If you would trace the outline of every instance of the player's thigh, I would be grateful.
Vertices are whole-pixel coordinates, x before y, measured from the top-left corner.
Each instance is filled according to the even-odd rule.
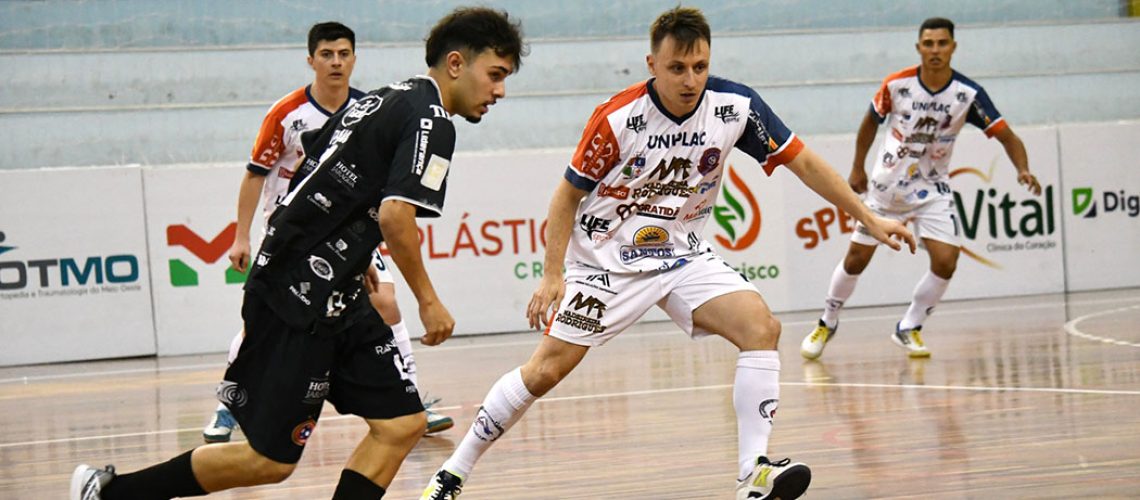
[[[569,266],[565,276],[565,294],[545,334],[572,344],[589,347],[602,345],[638,320],[664,295],[655,277],[658,273],[610,273],[581,266]]]
[[[404,366],[404,361],[397,347],[390,328],[376,314],[367,314],[346,330],[338,333],[334,367],[330,373],[331,384],[328,399],[341,414],[356,414],[366,419],[390,419],[423,412],[423,407],[419,394]]]
[[[709,253],[699,256],[683,266],[663,274],[663,284],[669,293],[659,304],[674,321],[691,336],[695,338],[711,334],[722,336],[742,348],[757,348],[758,343],[774,345],[774,339],[762,340],[768,337],[778,336],[779,328],[768,307],[754,286],[716,254]]]

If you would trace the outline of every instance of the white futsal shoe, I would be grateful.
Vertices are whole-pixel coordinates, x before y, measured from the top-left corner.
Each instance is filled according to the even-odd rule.
[[[838,322],[834,328],[828,327],[824,321],[820,319],[816,328],[808,335],[803,340],[801,344],[801,354],[805,359],[812,360],[819,358],[821,356],[826,344],[835,334],[838,327]]]
[[[803,463],[792,463],[788,458],[775,462],[771,462],[765,457],[761,456],[757,460],[756,465],[745,479],[739,483],[736,492],[736,500],[758,499],[763,500],[789,500],[799,498],[807,490],[811,480],[811,469]]]
[[[928,358],[932,355],[925,345],[921,336],[921,325],[903,330],[900,330],[898,323],[894,332],[891,336],[891,340],[897,345],[905,350],[910,358]]]
[[[101,500],[101,490],[115,477],[115,470],[112,465],[108,465],[103,469],[98,469],[83,463],[75,469],[71,478],[69,500]]]

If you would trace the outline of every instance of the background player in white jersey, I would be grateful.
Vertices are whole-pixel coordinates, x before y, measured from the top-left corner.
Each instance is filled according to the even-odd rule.
[[[929,18],[921,24],[916,48],[922,64],[892,74],[884,80],[859,128],[849,184],[858,193],[867,193],[866,202],[877,215],[901,221],[913,221],[916,235],[924,244],[930,259],[930,269],[917,284],[908,310],[896,325],[890,338],[913,358],[930,357],[930,352],[921,337],[922,325],[942,297],[955,271],[960,251],[960,237],[955,202],[949,183],[949,162],[958,133],[967,122],[983,130],[987,137],[997,138],[1017,171],[1018,182],[1035,195],[1042,193],[1040,183],[1030,172],[1024,144],[1000,114],[982,87],[951,68],[951,58],[956,48],[953,22],[943,18]],[[833,273],[823,314],[816,328],[802,340],[801,355],[808,359],[817,359],[837,329],[840,309],[853,292],[858,278],[870,261],[878,244],[860,224],[852,237],[848,252]],[[888,129],[869,182],[864,165],[879,124],[888,121]]]
[[[811,472],[805,464],[767,459],[767,443],[778,402],[780,364],[776,350],[780,327],[756,289],[722,260],[700,236],[719,189],[725,159],[735,146],[756,159],[768,174],[783,164],[812,189],[866,224],[871,235],[896,249],[901,247],[891,236],[907,241],[913,251],[913,238],[900,222],[874,217],[833,169],[793,135],[752,88],[709,75],[711,31],[699,9],[678,7],[663,13],[651,26],[651,52],[646,58],[651,80],[635,84],[596,108],[550,205],[544,276],[526,311],[532,327],[548,329],[530,360],[494,383],[461,444],[432,479],[421,498],[454,500],[479,457],[524,414],[531,404],[565,378],[593,346],[600,346],[636,321],[653,305],[663,308],[690,336],[719,335],[740,348],[733,394],[739,428],[739,469],[737,498],[796,498],[808,488]],[[536,484],[534,497],[542,499],[541,486]]]
[[[264,118],[253,148],[250,161],[240,185],[237,207],[237,232],[228,256],[233,268],[243,273],[248,270],[251,250],[251,225],[260,199],[266,221],[285,196],[299,159],[302,155],[301,133],[321,128],[330,116],[365,94],[349,85],[356,60],[354,31],[337,21],[314,24],[308,32],[308,63],[314,72],[314,82],[291,92],[274,103]],[[402,320],[395,298],[394,280],[382,257],[377,253],[372,261],[379,271],[380,283],[370,295],[370,300],[392,329],[410,377],[416,382],[415,362],[408,331]],[[228,408],[220,402],[212,418],[203,431],[204,442],[229,442],[236,423]],[[427,433],[439,432],[453,426],[452,418],[427,410]],[[231,342],[227,360],[232,363],[240,348],[243,332],[239,331]]]

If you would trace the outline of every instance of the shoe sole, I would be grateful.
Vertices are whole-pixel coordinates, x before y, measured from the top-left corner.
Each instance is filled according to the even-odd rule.
[[[801,349],[800,353],[802,357],[808,360],[815,360],[822,356],[822,351],[817,354],[813,354],[807,351]]]
[[[428,435],[444,431],[453,427],[455,422],[450,418],[445,419],[438,422],[434,425],[429,425],[425,431],[424,435]]]
[[[775,479],[772,490],[760,500],[791,500],[801,497],[808,488],[811,481],[811,469],[802,463],[788,468]]]
[[[231,435],[222,435],[214,436],[203,433],[203,437],[204,441],[208,444],[219,443],[226,443],[231,441]]]
[[[68,498],[72,500],[80,500],[81,498],[82,489],[86,481],[85,474],[90,466],[84,464],[76,467],[71,478]]]

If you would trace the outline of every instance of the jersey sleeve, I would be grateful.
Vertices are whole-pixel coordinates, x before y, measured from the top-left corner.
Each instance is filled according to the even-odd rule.
[[[587,191],[592,191],[599,181],[607,175],[620,159],[619,143],[610,125],[608,118],[610,110],[606,102],[597,108],[589,120],[583,132],[582,137],[564,175],[565,179],[577,188]]]
[[[893,105],[890,89],[888,85],[894,75],[884,79],[875,95],[872,98],[870,109],[875,115],[881,125],[893,109]]]
[[[749,116],[743,132],[735,147],[756,159],[760,163],[767,175],[771,175],[775,168],[791,161],[801,152],[804,146],[795,134],[789,130],[776,114],[753,89],[749,89],[750,94]]]
[[[394,152],[387,182],[381,200],[396,199],[416,205],[418,217],[437,217],[441,215],[445,196],[447,177],[456,139],[454,125],[446,116],[440,116],[428,106],[414,107],[409,104],[407,113],[397,113],[404,116],[399,143]]]
[[[978,86],[977,92],[967,114],[967,121],[985,132],[986,137],[992,137],[999,132],[1008,126],[1006,122],[984,89]]]
[[[273,166],[278,160],[284,148],[284,128],[282,124],[285,112],[276,104],[265,116],[255,140],[247,170],[252,173],[264,176],[269,174]]]

